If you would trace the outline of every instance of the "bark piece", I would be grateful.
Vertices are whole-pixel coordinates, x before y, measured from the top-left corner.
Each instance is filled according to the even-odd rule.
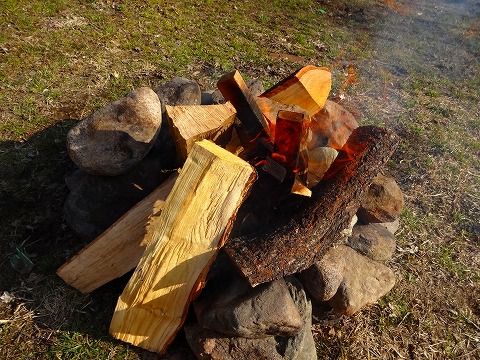
[[[313,115],[325,107],[324,106],[331,88],[331,72],[327,69],[309,65],[301,69],[265,92],[260,96],[285,104],[294,104],[299,106]]]
[[[153,237],[128,284],[119,298],[110,327],[110,333],[116,338],[155,352],[163,353],[168,345],[173,340],[178,329],[183,325],[190,302],[196,298],[203,287],[206,275],[219,249],[225,241],[230,231],[237,211],[255,178],[255,171],[248,163],[207,140],[195,144],[166,202],[155,229]]]
[[[398,138],[391,130],[370,126],[356,128],[352,133],[342,152],[342,156],[338,156],[334,163],[340,163],[334,167],[337,172],[322,180],[314,190],[311,198],[305,198],[296,209],[289,209],[288,213],[289,217],[277,217],[282,220],[267,231],[248,236],[231,239],[225,247],[227,253],[252,286],[304,270],[312,264],[316,256],[322,255],[328,247],[343,236],[342,231],[348,227],[359,206],[360,200],[373,179],[387,162],[398,144]]]
[[[57,274],[68,284],[83,293],[88,293],[110,281],[125,274],[137,265],[147,245],[151,240],[153,233],[152,229],[161,212],[167,197],[176,181],[177,175],[172,175],[170,178],[125,214],[103,233],[58,269]]]
[[[231,135],[231,128],[236,115],[236,109],[228,102],[224,104],[214,105],[180,106],[166,106],[166,112],[170,127],[175,143],[180,160],[184,162],[196,141],[207,139],[213,140],[215,142],[222,142],[222,137],[225,146]]]

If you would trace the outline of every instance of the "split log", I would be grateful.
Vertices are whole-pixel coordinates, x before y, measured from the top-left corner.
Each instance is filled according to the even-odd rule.
[[[256,99],[258,105],[260,109],[264,115],[267,121],[273,138],[274,138],[276,120],[278,112],[282,110],[300,113],[304,114],[306,118],[310,118],[310,113],[305,110],[299,106],[294,104],[284,104],[270,99],[265,97],[260,97]]]
[[[311,198],[304,198],[297,208],[288,210],[289,217],[284,217],[270,230],[259,234],[231,239],[224,248],[233,262],[253,286],[304,270],[310,266],[316,258],[325,252],[328,247],[342,237],[342,231],[348,227],[359,206],[362,196],[374,178],[387,162],[398,144],[398,137],[392,132],[383,128],[369,126],[356,128],[351,135],[343,150],[335,162],[339,161],[344,166],[328,179],[324,179],[315,187]]]
[[[243,160],[207,140],[195,144],[187,159],[178,179],[166,201],[164,208],[156,225],[155,233],[132,277],[118,300],[109,331],[114,337],[154,352],[163,353],[184,322],[190,302],[197,297],[204,284],[207,273],[219,249],[224,243],[230,232],[238,209],[255,179],[255,169]]]
[[[138,203],[98,237],[84,248],[76,255],[70,259],[57,270],[57,274],[68,284],[83,293],[89,293],[110,281],[122,276],[136,267],[147,245],[151,240],[153,233],[151,229],[158,218],[164,205],[165,201],[177,178],[177,173],[168,179],[150,194]]]
[[[224,104],[212,105],[173,106],[166,106],[166,112],[172,134],[181,162],[183,163],[195,142],[205,139],[209,139],[217,143],[223,143],[225,146],[231,135],[232,125],[236,115],[236,110],[230,102]]]
[[[249,141],[261,136],[270,136],[270,130],[266,121],[256,102],[255,98],[250,91],[242,77],[238,71],[233,71],[233,72],[226,74],[219,79],[217,86],[225,99],[231,102],[237,111],[237,116],[243,125]],[[246,148],[248,144],[244,142],[244,147]]]
[[[331,72],[326,68],[309,65],[301,69],[263,93],[260,97],[265,97],[284,104],[294,104],[299,106],[310,113],[312,116],[323,108],[329,94],[331,87]]]

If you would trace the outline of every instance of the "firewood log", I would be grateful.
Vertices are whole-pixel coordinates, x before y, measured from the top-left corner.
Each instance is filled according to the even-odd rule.
[[[265,97],[284,104],[292,104],[297,105],[309,112],[312,116],[323,108],[329,94],[331,87],[331,72],[326,68],[309,65],[303,68],[266,91],[259,97]]]
[[[65,282],[83,293],[88,293],[112,280],[125,274],[137,265],[143,253],[153,234],[151,227],[158,218],[168,195],[173,187],[177,176],[173,175],[156,189],[126,213],[103,233],[58,269],[57,273]]]
[[[228,237],[238,209],[255,178],[255,169],[245,161],[207,140],[203,140],[194,145],[157,221],[153,239],[148,246],[135,271],[119,299],[111,323],[110,332],[114,337],[154,352],[163,353],[184,322],[190,302],[198,295],[204,284],[207,273],[219,249]]]
[[[183,163],[195,142],[205,139],[209,139],[217,143],[222,142],[225,146],[231,136],[232,125],[236,115],[236,111],[230,102],[224,104],[212,105],[173,106],[166,106],[167,117],[177,150],[179,160]],[[223,136],[225,140],[221,141]]]
[[[295,209],[289,208],[286,216],[278,216],[279,220],[267,230],[256,234],[230,239],[224,249],[237,267],[253,286],[304,270],[332,244],[342,237],[342,231],[347,228],[360,203],[361,198],[374,178],[387,162],[399,142],[398,138],[393,132],[383,128],[368,126],[355,129],[344,147],[322,181],[312,189],[312,198],[304,198]],[[333,174],[333,168],[338,172]]]

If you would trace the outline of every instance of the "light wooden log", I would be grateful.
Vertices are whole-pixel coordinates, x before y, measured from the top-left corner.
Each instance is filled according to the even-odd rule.
[[[88,293],[94,290],[110,281],[123,275],[137,266],[142,255],[153,234],[151,228],[159,216],[168,195],[173,187],[178,174],[173,175],[125,214],[103,233],[58,269],[57,273],[65,282],[83,293]]]
[[[187,159],[179,177],[167,200],[156,226],[155,233],[132,277],[118,300],[109,331],[114,337],[154,352],[163,353],[184,322],[189,304],[199,293],[204,284],[206,275],[219,249],[227,238],[232,226],[238,209],[255,178],[255,169],[243,160],[207,140],[195,144]]]
[[[207,139],[217,142],[223,136],[227,137],[225,144],[228,140],[228,130],[230,135],[232,125],[237,113],[231,102],[224,103],[226,104],[210,105],[172,106],[166,106],[166,112],[172,134],[177,150],[178,155],[182,163],[186,159],[188,154],[196,141]]]
[[[331,88],[331,72],[326,68],[309,65],[301,69],[265,92],[259,97],[265,97],[278,102],[286,104],[292,104],[297,105],[309,112],[312,116],[323,108]]]

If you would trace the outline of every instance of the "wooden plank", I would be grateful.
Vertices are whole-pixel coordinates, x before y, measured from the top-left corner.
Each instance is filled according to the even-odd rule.
[[[329,94],[331,87],[331,72],[326,68],[309,65],[301,69],[263,93],[260,97],[265,97],[284,104],[292,104],[297,105],[309,112],[312,116],[323,108]]]
[[[195,144],[187,159],[179,177],[167,200],[156,226],[155,233],[132,277],[118,300],[110,328],[110,333],[116,338],[155,352],[163,353],[183,323],[190,303],[199,293],[204,284],[206,275],[219,249],[227,238],[232,226],[238,209],[255,178],[255,170],[246,162],[209,141],[204,140]]]
[[[125,274],[137,265],[146,247],[153,235],[151,228],[158,218],[164,205],[165,201],[175,182],[178,174],[175,173],[150,194],[138,203],[103,233],[58,269],[57,274],[68,284],[83,293],[88,293],[112,280]]]
[[[368,188],[373,179],[380,171],[391,156],[399,141],[398,137],[392,132],[383,128],[368,126],[355,129],[346,144],[343,151],[335,161],[341,165],[334,167],[338,173],[330,174],[328,179],[324,179],[313,189],[312,198],[306,198],[293,210],[290,206],[283,215],[280,210],[275,214],[271,214],[279,220],[267,230],[257,234],[230,239],[224,249],[237,267],[253,286],[304,270],[312,264],[316,257],[323,253],[332,244],[341,238],[343,230],[348,227],[353,216],[358,209],[361,197]]]
[[[194,143],[204,139],[209,139],[215,142],[220,142],[222,136],[226,138],[225,146],[231,135],[232,125],[236,115],[236,110],[230,102],[224,104],[212,105],[173,106],[166,106],[167,117],[177,150],[177,154],[183,164]]]

